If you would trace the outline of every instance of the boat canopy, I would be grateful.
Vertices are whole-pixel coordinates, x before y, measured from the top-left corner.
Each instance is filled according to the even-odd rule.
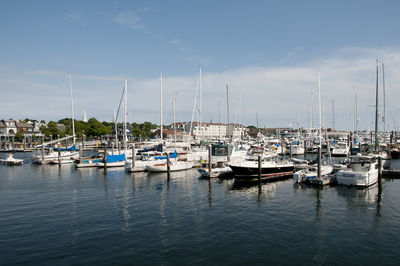
[[[76,151],[76,146],[74,145],[70,146],[72,147],[64,148],[60,148],[60,151]],[[58,151],[58,147],[53,147],[54,152],[55,151]]]
[[[175,149],[174,153],[169,156],[169,158],[176,158],[177,156],[177,152]],[[167,159],[167,157],[165,156],[159,156],[155,157],[155,159]]]
[[[107,155],[107,162],[109,163],[121,161],[125,161],[125,154],[121,154],[119,155]]]

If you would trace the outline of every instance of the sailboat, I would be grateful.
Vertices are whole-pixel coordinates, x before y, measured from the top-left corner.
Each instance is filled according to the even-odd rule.
[[[312,184],[319,185],[325,185],[330,183],[330,178],[328,175],[332,173],[334,167],[330,164],[324,165],[321,164],[322,140],[322,120],[321,95],[320,80],[320,76],[318,76],[319,101],[319,121],[320,125],[319,132],[319,141],[317,162],[317,166],[311,166],[307,168],[298,171],[293,174],[293,178],[295,183],[308,182]],[[328,144],[328,139],[326,139],[326,140]],[[326,148],[329,149],[329,146]]]
[[[123,167],[125,166],[126,158],[129,154],[128,155],[129,152],[127,148],[127,125],[126,127],[127,119],[127,80],[125,80],[123,94],[123,98],[120,100],[124,99],[124,113],[123,132],[124,130],[123,137],[123,142],[124,148],[122,152],[118,148],[119,154],[114,154],[114,151],[111,151],[111,154],[108,153],[110,152],[104,153],[104,157],[103,162],[100,162],[95,165],[98,167],[107,167],[105,168],[114,167]],[[116,143],[118,146],[118,138],[117,117],[115,117],[115,125]],[[118,110],[119,112],[119,107]]]
[[[339,171],[336,175],[337,180],[338,184],[353,186],[358,186],[367,187],[374,184],[378,181],[379,168],[375,156],[361,156],[361,154],[357,154],[359,155],[350,157],[350,168],[348,169]],[[379,152],[378,131],[378,91],[378,58],[376,61],[376,94],[375,117],[375,151],[376,155],[380,156]]]
[[[69,74],[70,99],[71,103],[71,108],[72,130],[72,136],[69,136],[45,143],[36,147],[38,149],[33,152],[32,157],[32,163],[45,164],[52,163],[54,164],[63,163],[64,160],[69,162],[79,158],[79,153],[76,149],[76,140],[74,122],[74,111],[73,107],[72,86],[72,81],[71,74]],[[66,148],[60,148],[62,147],[55,148],[51,146],[47,146],[52,144],[59,143],[62,141],[70,139],[71,137],[73,140],[73,146]],[[60,157],[60,161],[58,160]],[[60,151],[57,150],[60,149]]]

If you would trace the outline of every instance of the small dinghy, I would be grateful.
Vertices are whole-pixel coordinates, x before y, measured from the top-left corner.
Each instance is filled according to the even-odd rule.
[[[8,154],[8,155],[6,159],[4,159],[0,160],[0,163],[5,164],[11,166],[17,165],[21,165],[23,164],[23,160],[21,159],[16,159],[14,158],[12,153]]]

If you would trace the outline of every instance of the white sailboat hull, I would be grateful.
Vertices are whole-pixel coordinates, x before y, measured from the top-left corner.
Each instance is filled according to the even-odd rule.
[[[177,161],[178,162],[174,162],[170,163],[170,171],[180,171],[184,170],[191,169],[193,165],[193,162],[189,162]],[[167,165],[166,163],[162,163],[162,164],[151,165],[147,165],[146,168],[147,171],[152,172],[167,172]]]

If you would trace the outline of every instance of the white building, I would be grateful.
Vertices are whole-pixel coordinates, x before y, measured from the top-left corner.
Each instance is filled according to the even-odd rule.
[[[195,138],[200,139],[198,138],[205,139],[220,139],[228,137],[237,138],[244,138],[247,129],[243,125],[239,124],[228,124],[230,125],[219,123],[205,123],[193,122],[192,127],[192,134]],[[185,124],[185,133],[190,131],[191,124],[190,122]]]

